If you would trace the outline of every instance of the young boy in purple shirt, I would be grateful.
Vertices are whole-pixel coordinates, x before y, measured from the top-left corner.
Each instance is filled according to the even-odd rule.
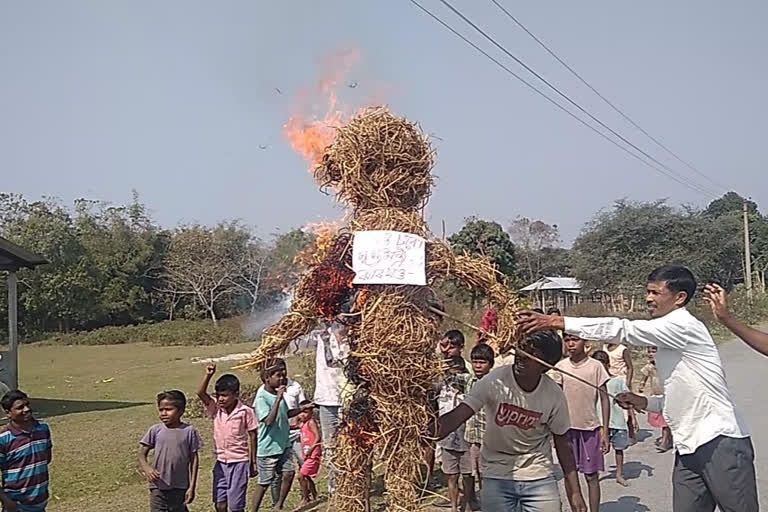
[[[173,390],[157,394],[157,405],[161,423],[152,426],[140,441],[139,464],[149,483],[151,512],[188,512],[187,505],[191,503],[195,497],[199,463],[198,452],[201,446],[201,441],[197,430],[192,426],[181,421],[186,405],[186,397],[181,391]],[[147,457],[150,450],[154,450],[152,465],[148,463]]]

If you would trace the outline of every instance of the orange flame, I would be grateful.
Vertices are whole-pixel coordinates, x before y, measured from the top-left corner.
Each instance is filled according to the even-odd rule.
[[[319,119],[307,119],[301,115],[294,115],[289,118],[284,127],[284,133],[292,147],[310,163],[310,169],[314,168],[320,161],[326,147],[332,143],[336,133],[336,129],[343,124],[345,116],[337,107],[337,97],[334,90],[355,62],[359,59],[360,53],[357,48],[337,55],[333,55],[326,59],[324,66],[325,70],[323,76],[317,83],[317,92],[327,98],[328,107],[323,117]]]
[[[343,117],[342,113],[334,110],[335,104],[335,95],[331,93],[331,106],[323,119],[310,121],[297,117],[290,117],[283,129],[292,147],[310,163],[310,168],[315,167],[320,161],[326,147],[332,143],[335,135],[335,129],[343,125]]]
[[[312,233],[316,235],[314,245],[298,253],[294,259],[294,262],[306,265],[316,264],[322,262],[327,252],[332,247],[334,237],[338,232],[340,226],[338,222],[321,221],[319,222],[312,222],[305,225],[301,230]]]
[[[368,297],[369,293],[369,289],[367,288],[362,288],[358,294],[355,302],[358,309],[362,309]]]
[[[339,224],[336,222],[321,221],[323,222],[311,223],[307,224],[304,229],[309,230],[316,234],[317,238],[315,243],[316,249],[314,255],[314,257],[317,262],[322,261],[333,242],[333,239],[339,229]]]

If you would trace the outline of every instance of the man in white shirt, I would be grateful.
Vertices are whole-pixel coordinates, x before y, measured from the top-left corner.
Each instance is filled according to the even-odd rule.
[[[343,364],[349,353],[349,347],[346,341],[347,327],[339,322],[333,322],[328,328],[319,332],[317,338],[316,361],[316,380],[315,393],[313,402],[318,406],[323,447],[323,458],[328,466],[328,489],[330,494],[335,493],[335,469],[331,463],[336,440],[336,435],[341,417],[342,393],[345,383]]]
[[[696,281],[689,269],[679,265],[667,265],[654,270],[648,277],[646,303],[652,320],[633,321],[616,318],[579,318],[551,316],[528,312],[521,313],[518,325],[526,333],[549,329],[559,329],[588,340],[657,347],[656,361],[659,379],[664,389],[664,396],[647,397],[630,393],[621,393],[617,399],[620,405],[641,410],[662,412],[673,433],[676,455],[673,477],[673,512],[713,512],[717,504],[722,512],[758,512],[758,507],[753,448],[747,429],[730,396],[717,347],[705,326],[684,308],[695,294]]]

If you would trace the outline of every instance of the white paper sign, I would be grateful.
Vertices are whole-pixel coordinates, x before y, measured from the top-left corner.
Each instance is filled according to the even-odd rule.
[[[358,284],[426,285],[425,264],[425,256],[426,248],[424,239],[414,234],[391,231],[378,230],[355,232],[353,244],[353,269],[356,274],[353,283]]]

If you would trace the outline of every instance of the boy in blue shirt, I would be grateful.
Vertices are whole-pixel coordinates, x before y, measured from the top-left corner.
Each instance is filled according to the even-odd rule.
[[[616,479],[617,483],[625,487],[629,487],[629,483],[625,480],[623,471],[624,455],[624,451],[629,445],[629,438],[627,421],[623,410],[611,399],[610,404],[609,436],[610,442],[615,452],[616,466]],[[611,376],[610,380],[606,384],[606,390],[610,395],[615,396],[623,392],[629,392],[625,379],[621,376]],[[609,356],[605,351],[597,350],[591,355],[594,359],[602,363],[610,376],[609,367]],[[600,400],[607,399],[611,398],[600,396]],[[598,401],[598,408],[600,405],[600,401]]]
[[[282,510],[295,474],[295,468],[290,440],[290,426],[289,419],[304,410],[309,410],[314,406],[311,402],[291,411],[283,399],[287,383],[286,366],[282,360],[276,360],[270,367],[262,371],[261,377],[264,385],[257,393],[254,403],[254,407],[259,424],[257,439],[258,484],[254,499],[254,510],[259,510],[264,494],[278,474],[282,474],[282,482],[279,500],[275,505],[275,509]]]

